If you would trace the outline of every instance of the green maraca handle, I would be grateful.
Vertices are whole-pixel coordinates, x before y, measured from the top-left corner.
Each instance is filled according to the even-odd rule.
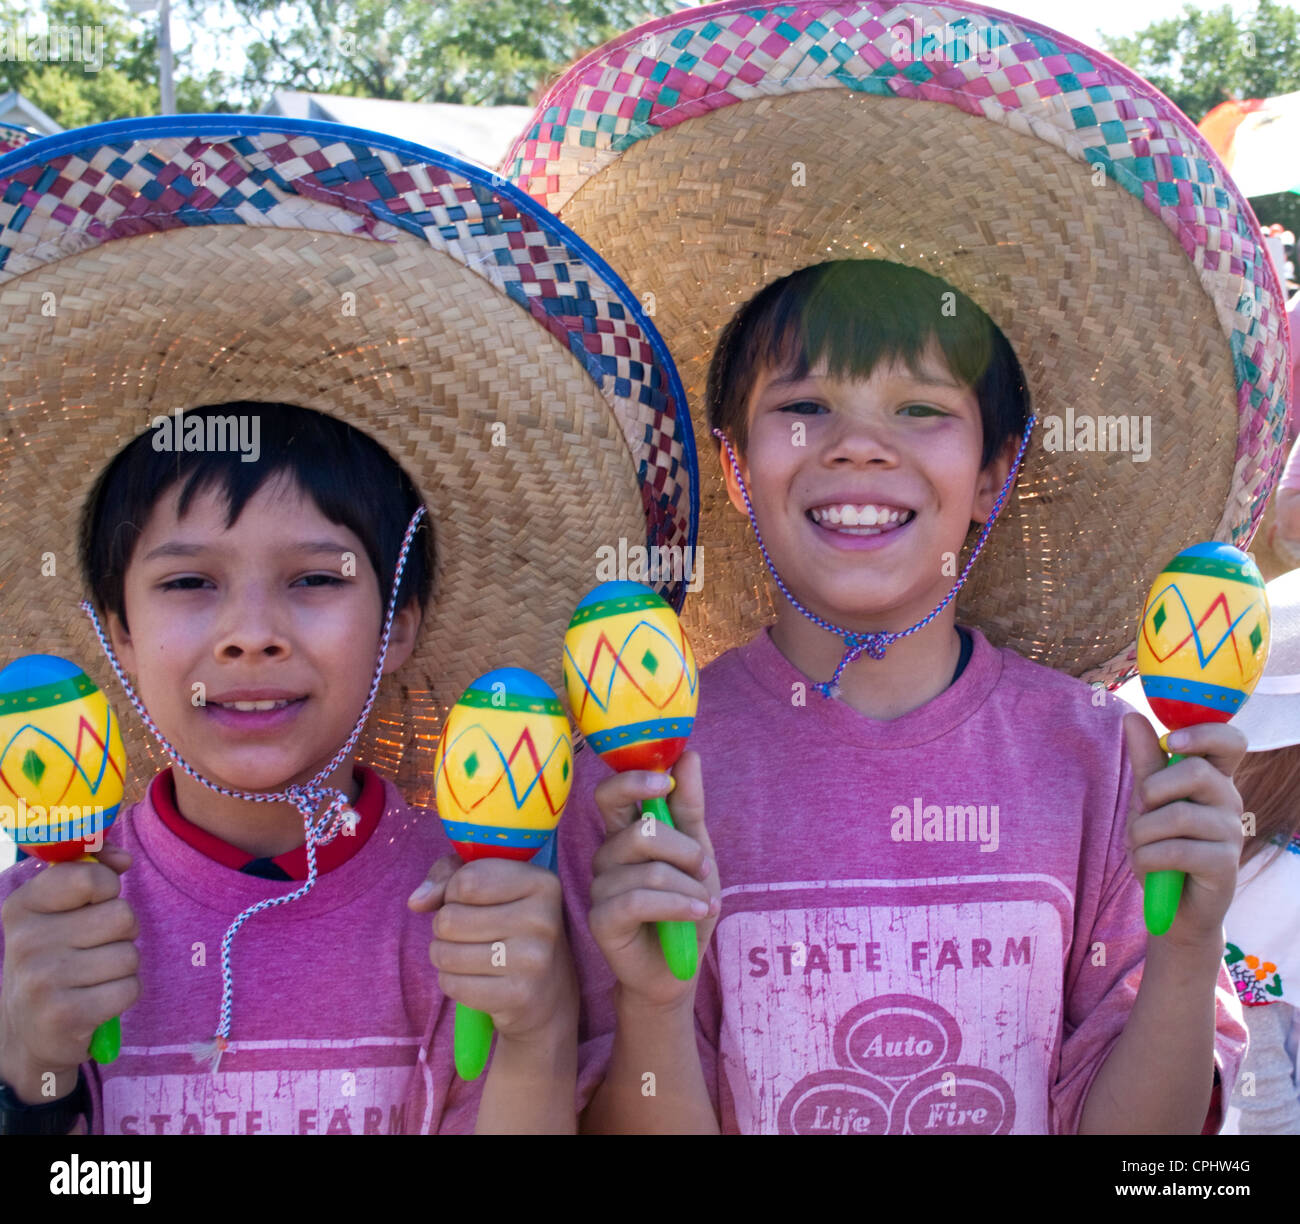
[[[473,1081],[481,1074],[488,1060],[494,1034],[494,1025],[490,1014],[457,1003],[455,1010],[454,1033],[454,1060],[458,1075],[464,1080]]]
[[[121,1025],[119,1016],[102,1023],[94,1030],[88,1049],[90,1057],[96,1062],[102,1065],[111,1064],[118,1058],[121,1046]],[[97,862],[93,855],[85,853],[77,861],[82,862]]]
[[[656,924],[661,947],[670,970],[680,981],[688,981],[695,973],[697,966],[698,944],[696,924],[689,921],[661,921]],[[641,810],[671,828],[675,828],[665,798],[653,797],[642,801]]]
[[[1149,933],[1158,936],[1167,933],[1174,919],[1180,902],[1186,872],[1174,870],[1163,870],[1147,873],[1144,882],[1144,918]],[[1173,754],[1165,765],[1170,766],[1184,759],[1183,755]]]
[[[111,1064],[118,1058],[121,1046],[121,1023],[119,1017],[114,1017],[96,1027],[89,1046],[90,1057],[99,1064]]]

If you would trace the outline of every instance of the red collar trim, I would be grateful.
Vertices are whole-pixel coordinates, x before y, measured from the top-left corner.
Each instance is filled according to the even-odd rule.
[[[196,825],[181,814],[177,806],[173,773],[170,767],[159,772],[150,785],[149,799],[164,825],[189,845],[217,863],[237,871],[254,861],[255,857]],[[363,847],[378,824],[384,805],[384,785],[382,777],[369,767],[355,763],[353,777],[362,787],[354,808],[359,818],[353,835],[341,832],[330,844],[317,849],[317,874],[324,874],[345,863]],[[295,880],[305,880],[308,874],[305,847],[301,845],[271,860]]]

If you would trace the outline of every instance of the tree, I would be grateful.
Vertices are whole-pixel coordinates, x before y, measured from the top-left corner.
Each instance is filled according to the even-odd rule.
[[[227,0],[236,22],[218,32],[224,37],[246,43],[247,64],[237,84],[254,109],[259,109],[273,90],[286,89],[427,102],[448,102],[484,105],[529,104],[537,99],[538,86],[575,58],[642,20],[678,10],[675,0],[449,0],[440,4],[424,0]],[[214,11],[208,0],[187,0],[195,19],[211,23]]]
[[[134,22],[120,5],[109,0],[44,0],[41,10],[47,26],[33,21],[31,9],[13,0],[0,0],[0,27],[10,39],[21,37],[25,53],[0,59],[0,91],[17,90],[64,128],[119,118],[156,114],[159,108],[157,37],[153,27]],[[185,57],[178,57],[177,88],[178,110],[210,111],[222,108],[221,84],[215,73],[202,81],[181,74]],[[67,37],[60,48],[57,37],[35,45],[30,41],[43,29],[48,33],[77,30],[76,42]],[[50,49],[57,47],[64,58],[53,58]]]
[[[1273,0],[1257,0],[1257,9],[1236,19],[1228,6],[1204,12],[1187,3],[1180,17],[1157,21],[1128,38],[1102,38],[1104,50],[1139,73],[1169,97],[1196,124],[1215,106],[1228,99],[1260,99],[1300,90],[1300,13]],[[1300,233],[1300,194],[1285,192],[1251,199],[1256,216],[1266,225],[1275,221]]]
[[[1229,6],[1203,11],[1186,3],[1181,16],[1155,22],[1128,38],[1102,38],[1103,50],[1139,73],[1169,97],[1196,124],[1215,106],[1228,99],[1263,98],[1300,89],[1300,13],[1273,0],[1257,0],[1256,10],[1237,19]]]

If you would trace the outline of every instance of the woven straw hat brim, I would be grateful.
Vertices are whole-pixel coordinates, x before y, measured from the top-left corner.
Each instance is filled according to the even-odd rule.
[[[6,123],[0,123],[0,156],[27,144],[38,136],[37,134],[23,127]]]
[[[832,259],[885,258],[925,270],[970,295],[1005,333],[1024,369],[1038,422],[1019,479],[959,599],[958,617],[1030,658],[1091,681],[1112,682],[1134,666],[1136,622],[1150,581],[1176,551],[1199,540],[1221,539],[1246,548],[1280,469],[1288,362],[1284,302],[1253,217],[1204,141],[1162,95],[1108,58],[1033,24],[972,6],[806,4],[792,9],[725,3],[648,24],[586,57],[554,85],[502,163],[502,170],[589,239],[653,309],[683,377],[695,419],[703,423],[705,374],[718,334],[736,308],[769,282],[800,268]],[[773,591],[748,522],[727,500],[715,447],[702,465],[702,593],[688,600],[682,615],[703,662],[751,636],[774,612]],[[1000,66],[936,63],[912,76],[885,70],[894,27],[913,13],[928,26],[963,19],[1001,31]],[[1047,442],[1075,442],[1084,419],[1099,423],[1106,450],[1047,449]],[[1150,418],[1150,457],[1140,462],[1132,418]]]
[[[146,157],[176,164],[192,152],[227,172],[273,163],[291,140],[302,157],[324,153],[338,167],[413,175],[430,213],[414,231],[326,203],[298,177],[289,191],[264,185],[266,212],[249,210],[249,223],[176,225],[175,212],[156,214],[167,229],[135,224],[136,235],[91,242],[91,228],[61,220],[51,194],[16,228],[0,228],[0,388],[8,410],[0,446],[0,587],[3,659],[36,652],[60,654],[83,666],[123,719],[132,792],[169,761],[126,700],[82,610],[75,535],[80,504],[103,463],[161,413],[234,400],[280,400],[339,416],[381,443],[415,480],[432,518],[439,560],[420,638],[409,662],[383,680],[357,755],[392,779],[413,803],[432,806],[432,757],[446,710],[474,677],[497,666],[530,667],[562,693],[562,635],[578,599],[597,582],[597,549],[614,540],[692,543],[690,434],[674,431],[671,366],[652,350],[631,296],[581,244],[533,205],[473,183],[435,151],[397,153],[378,137],[296,126],[240,136],[90,138],[61,172],[82,185],[120,158],[116,185],[131,184]],[[648,489],[640,473],[665,474],[645,439],[650,411],[665,427],[656,448],[678,447],[673,480]],[[454,194],[452,208],[433,202],[442,190]],[[0,222],[13,223],[14,209],[0,204]],[[681,594],[665,581],[659,589],[678,602]]]

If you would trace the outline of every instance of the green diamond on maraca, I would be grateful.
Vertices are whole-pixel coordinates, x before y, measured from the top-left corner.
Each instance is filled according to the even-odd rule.
[[[657,671],[658,663],[656,658],[652,652],[647,650],[641,661],[646,670],[652,675]]]
[[[24,756],[21,767],[22,774],[38,787],[46,768],[44,763],[38,754],[32,749],[28,749]]]

